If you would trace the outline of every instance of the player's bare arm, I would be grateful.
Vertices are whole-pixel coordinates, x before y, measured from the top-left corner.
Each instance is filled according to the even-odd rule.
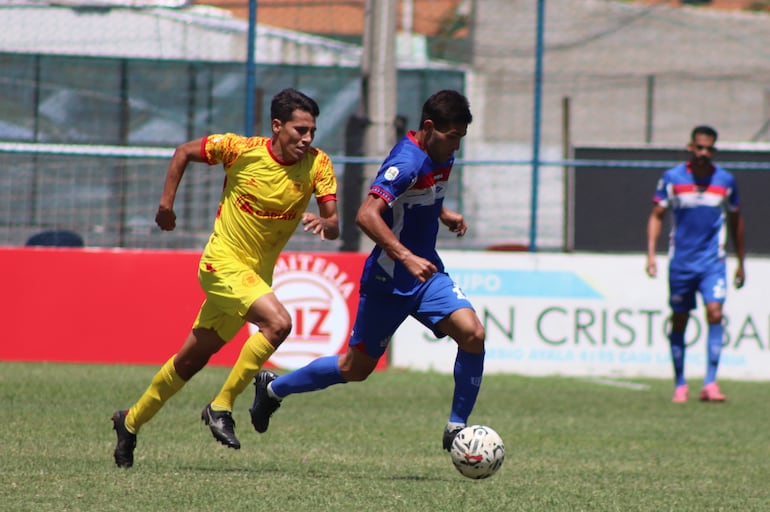
[[[319,235],[322,240],[333,240],[339,238],[339,227],[337,201],[326,201],[319,204],[319,215],[308,212],[304,213],[301,221],[304,227],[304,231]]]
[[[373,241],[384,250],[389,257],[402,263],[413,276],[421,282],[426,282],[438,270],[433,263],[413,253],[399,241],[385,222],[382,215],[388,207],[387,203],[380,197],[370,194],[365,199],[357,212],[356,223],[361,230]]]
[[[192,161],[199,162],[204,162],[200,154],[202,139],[198,139],[187,142],[177,147],[167,169],[164,187],[159,204],[158,210],[156,214],[156,223],[162,230],[170,231],[175,228],[176,215],[173,209],[176,193],[188,163]]]
[[[657,277],[656,250],[656,246],[662,227],[663,219],[666,209],[661,206],[656,204],[653,208],[648,220],[647,227],[647,254],[646,271],[649,277]]]
[[[458,237],[463,237],[467,230],[467,227],[463,215],[443,206],[440,215],[440,220],[444,225],[448,227],[451,232],[456,233]]]
[[[737,289],[742,288],[745,283],[745,273],[744,262],[745,256],[744,233],[744,224],[743,217],[740,211],[728,212],[728,216],[729,230],[733,240],[737,258],[737,266],[734,278],[734,284]]]

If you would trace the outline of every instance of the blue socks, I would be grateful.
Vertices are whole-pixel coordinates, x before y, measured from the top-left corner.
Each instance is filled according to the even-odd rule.
[[[705,385],[715,381],[721,353],[723,341],[723,327],[721,323],[717,324],[709,324],[708,328],[707,345],[707,369],[705,378],[703,384]]]
[[[722,349],[724,329],[722,323],[708,324],[707,347],[707,367],[703,385],[715,382]],[[669,336],[671,349],[671,355],[674,368],[675,380],[675,386],[686,384],[684,376],[685,349],[684,334],[672,331]]]
[[[685,349],[684,332],[679,332],[671,331],[669,335],[671,354],[674,369],[675,379],[675,385],[678,386],[686,384],[684,376]]]
[[[338,355],[319,357],[307,365],[301,368],[284,375],[280,376],[271,383],[270,387],[277,398],[282,399],[289,395],[299,393],[309,392],[323,389],[335,384],[341,384],[346,382],[341,375],[338,364]]]
[[[270,389],[277,399],[282,399],[292,394],[309,392],[324,389],[332,385],[345,383],[338,366],[338,355],[320,357],[302,368],[280,376],[270,383]],[[454,369],[454,377],[455,385],[451,411],[449,422],[454,423],[466,424],[475,404],[481,385],[484,363],[484,353],[473,354],[458,349]]]
[[[469,353],[458,349],[454,369],[454,377],[455,385],[451,412],[449,420],[450,423],[457,423],[466,424],[475,404],[481,385],[484,363],[484,353],[478,354]]]

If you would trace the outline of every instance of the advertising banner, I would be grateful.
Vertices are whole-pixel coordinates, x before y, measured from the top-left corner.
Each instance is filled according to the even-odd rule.
[[[197,280],[199,253],[186,251],[138,251],[50,248],[0,248],[0,263],[3,269],[2,319],[5,331],[0,346],[0,360],[101,363],[161,364],[177,351],[188,334],[204,297]],[[346,351],[358,300],[358,282],[366,255],[351,253],[286,253],[279,259],[274,272],[274,291],[292,316],[293,331],[267,365],[290,369],[301,366],[318,356]],[[233,340],[211,358],[210,364],[230,366],[234,363],[252,326],[248,324]],[[378,368],[384,368],[386,362],[384,357]]]
[[[349,335],[352,329],[359,298],[359,281],[365,256],[353,253],[326,253],[322,254],[302,253],[290,253],[280,256],[274,271],[273,290],[292,316],[293,328],[289,336],[271,358],[270,362],[279,367],[289,369],[298,368],[323,355],[346,352]],[[379,368],[383,367],[387,360],[384,356],[379,362]],[[257,327],[249,323],[249,331],[254,332]]]
[[[667,258],[658,257],[659,276],[653,280],[645,274],[645,255],[612,255],[448,252],[441,253],[447,270],[472,302],[486,329],[486,371],[535,375],[672,377],[673,373],[667,336],[670,313],[668,303]],[[750,258],[746,263],[747,279],[745,287],[739,290],[730,286],[724,308],[725,330],[719,375],[723,378],[761,380],[770,379],[770,301],[766,300],[765,283],[770,282],[770,261]],[[451,372],[457,347],[448,337],[438,340],[418,322],[410,319],[396,333],[391,345],[393,366]],[[705,374],[707,325],[701,300],[692,315],[686,333],[686,377],[696,377]],[[728,260],[728,276],[730,283],[734,271],[733,260]]]

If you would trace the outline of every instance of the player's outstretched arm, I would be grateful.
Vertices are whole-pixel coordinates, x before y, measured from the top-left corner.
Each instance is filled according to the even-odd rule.
[[[176,193],[187,166],[190,161],[202,162],[203,159],[200,154],[200,150],[202,139],[197,139],[180,145],[176,149],[168,166],[163,190],[156,215],[156,223],[162,230],[169,231],[175,228],[176,216],[173,209]]]

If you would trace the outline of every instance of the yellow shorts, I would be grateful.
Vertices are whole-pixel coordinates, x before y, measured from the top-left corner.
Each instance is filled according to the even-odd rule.
[[[230,341],[245,324],[244,316],[253,303],[261,296],[273,292],[271,288],[255,270],[253,266],[242,261],[233,252],[222,246],[221,242],[212,237],[205,249],[200,261],[198,275],[200,285],[206,296],[196,319],[193,324],[193,328],[205,328],[214,329],[225,342]]]

